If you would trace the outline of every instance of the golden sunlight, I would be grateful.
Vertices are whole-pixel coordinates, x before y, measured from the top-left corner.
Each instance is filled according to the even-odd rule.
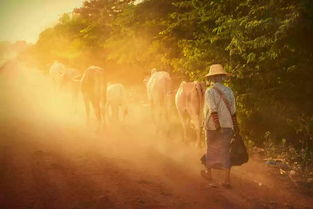
[[[313,0],[286,1],[192,0],[0,0],[0,209],[223,209],[313,209],[313,43],[313,9]]]
[[[53,26],[61,15],[65,13],[71,12],[75,7],[78,7],[82,4],[83,0],[17,0],[1,0],[0,5],[0,27],[1,25],[0,41],[9,41],[14,42],[18,40],[24,40],[28,42],[32,43],[36,42],[41,31],[50,26]]]

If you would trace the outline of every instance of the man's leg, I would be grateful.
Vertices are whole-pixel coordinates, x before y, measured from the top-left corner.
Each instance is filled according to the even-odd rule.
[[[210,168],[206,168],[206,170],[201,170],[201,176],[209,182],[213,182],[212,173],[212,169]]]
[[[212,173],[212,169],[211,168],[207,168],[207,173],[206,173],[208,180],[209,181],[213,182]]]
[[[215,188],[217,187],[216,183],[213,181],[212,174],[212,170],[211,168],[207,168],[205,173],[204,169],[201,173],[202,176],[206,179],[208,183],[207,186],[210,188]]]

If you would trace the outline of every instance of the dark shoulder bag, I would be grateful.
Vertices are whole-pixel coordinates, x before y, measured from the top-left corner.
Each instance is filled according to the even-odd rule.
[[[247,162],[249,158],[247,150],[243,140],[242,139],[241,135],[238,133],[234,135],[230,145],[230,157],[231,165],[234,166],[238,166],[243,164]],[[225,97],[222,91],[216,87],[213,87],[218,93],[226,105],[227,109],[232,117],[230,105],[228,101]]]

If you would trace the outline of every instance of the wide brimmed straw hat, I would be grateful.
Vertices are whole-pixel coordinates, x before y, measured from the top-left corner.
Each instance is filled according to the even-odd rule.
[[[208,77],[218,75],[222,75],[229,76],[230,74],[226,72],[221,64],[214,64],[210,66],[210,69],[208,75],[207,73],[205,77]]]

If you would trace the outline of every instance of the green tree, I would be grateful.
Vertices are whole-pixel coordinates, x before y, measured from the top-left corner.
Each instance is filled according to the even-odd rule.
[[[66,14],[60,18],[59,23],[53,27],[46,30],[41,34],[34,50],[42,63],[49,63],[54,59],[58,59],[81,68],[94,64],[103,66],[107,66],[109,74],[119,76],[131,75],[140,78],[153,67],[168,70],[186,79],[196,79],[201,80],[208,71],[211,64],[216,63],[224,64],[225,68],[234,75],[228,83],[236,92],[238,104],[238,111],[244,135],[259,145],[263,142],[265,132],[270,131],[279,142],[281,138],[286,138],[287,142],[297,145],[301,144],[299,139],[306,139],[306,144],[312,144],[313,128],[313,91],[312,87],[313,77],[312,69],[313,59],[313,2],[309,0],[211,0],[207,1],[199,0],[146,0],[136,5],[133,0],[90,0],[84,2],[83,6],[74,10],[72,14]]]

